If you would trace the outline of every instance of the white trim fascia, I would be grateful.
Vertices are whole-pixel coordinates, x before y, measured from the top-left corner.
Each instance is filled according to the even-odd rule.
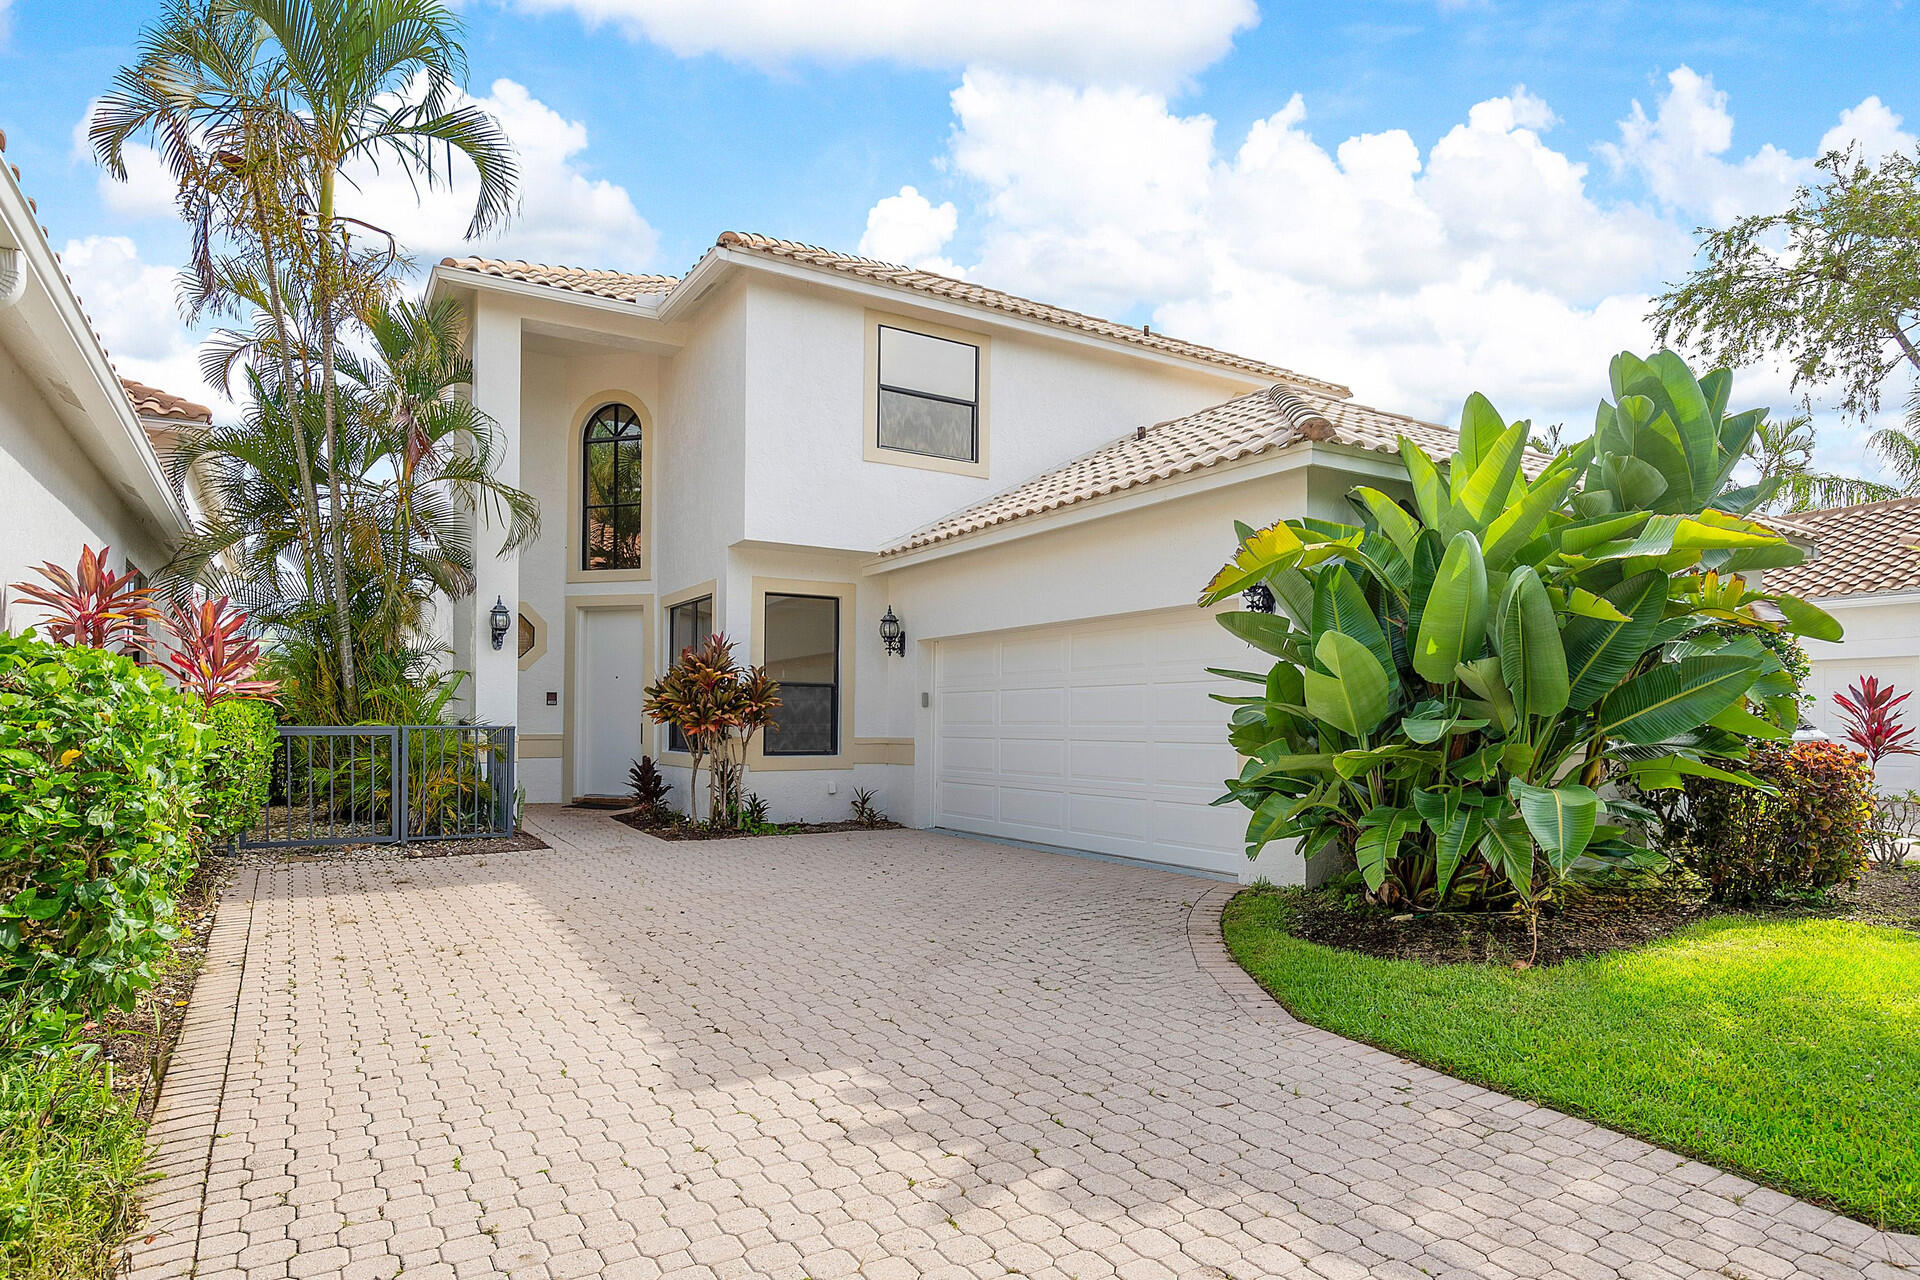
[[[871,555],[861,567],[861,575],[870,577],[1025,538],[1237,484],[1259,480],[1317,464],[1324,466],[1337,459],[1343,471],[1386,479],[1405,478],[1395,458],[1366,449],[1299,442],[1084,500],[1042,513],[1017,518],[894,556]]]
[[[1878,592],[1858,592],[1841,596],[1823,597],[1815,595],[1803,596],[1807,601],[1828,612],[1840,609],[1885,605],[1920,604],[1920,592],[1912,589],[1903,589]],[[1760,588],[1763,592],[1767,590],[1763,577]]]
[[[10,166],[0,163],[6,171],[0,182],[0,223],[21,253],[26,269],[45,295],[62,329],[63,342],[46,342],[53,335],[38,334],[56,361],[71,371],[75,355],[86,379],[69,378],[70,383],[91,383],[89,390],[99,395],[93,410],[82,407],[79,413],[110,454],[123,454],[148,482],[143,504],[165,532],[178,538],[192,528],[182,498],[174,490],[121,381],[37,221],[37,215],[13,177]],[[98,410],[102,408],[120,429],[117,435],[109,431]],[[32,305],[30,295],[18,300],[10,310]]]

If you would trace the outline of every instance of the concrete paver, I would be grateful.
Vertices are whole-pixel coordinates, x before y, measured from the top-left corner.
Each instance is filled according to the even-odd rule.
[[[910,830],[705,843],[658,842],[589,812],[536,808],[528,820],[552,850],[434,859],[287,863],[244,873],[222,911],[154,1125],[159,1169],[135,1277],[422,1277],[931,1278],[1467,1277],[1915,1276],[1920,1245],[1575,1119],[1454,1080],[1292,1020],[1231,963],[1218,939],[1225,885]]]

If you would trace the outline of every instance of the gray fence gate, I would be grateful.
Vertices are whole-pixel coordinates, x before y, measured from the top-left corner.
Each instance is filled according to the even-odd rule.
[[[280,726],[268,800],[239,845],[251,849],[380,844],[511,836],[515,817],[515,729],[511,726],[434,725],[390,726],[288,726]]]

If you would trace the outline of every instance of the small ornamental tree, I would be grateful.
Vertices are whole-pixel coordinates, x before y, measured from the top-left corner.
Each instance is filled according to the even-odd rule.
[[[1898,707],[1910,697],[1910,692],[1896,692],[1891,685],[1883,685],[1874,676],[1863,676],[1859,683],[1850,685],[1846,694],[1834,694],[1834,701],[1840,708],[1847,739],[1865,753],[1873,770],[1885,756],[1920,753],[1920,746],[1914,742],[1914,730],[1905,724]]]
[[[1727,414],[1731,374],[1722,368],[1697,379],[1675,353],[1616,356],[1594,435],[1548,459],[1524,454],[1530,424],[1506,422],[1480,394],[1466,400],[1457,449],[1444,466],[1402,438],[1412,507],[1372,487],[1352,491],[1359,524],[1293,518],[1260,530],[1240,527],[1241,548],[1201,594],[1206,606],[1264,584],[1284,612],[1223,612],[1222,626],[1276,659],[1266,672],[1217,672],[1257,686],[1234,705],[1229,738],[1247,760],[1222,799],[1248,807],[1247,854],[1289,838],[1308,856],[1333,848],[1353,858],[1373,901],[1420,910],[1533,904],[1567,880],[1660,860],[1648,844],[1650,814],[1617,783],[1669,791],[1690,775],[1761,785],[1734,767],[1752,739],[1788,738],[1797,715],[1794,678],[1760,637],[1781,631],[1835,641],[1840,625],[1801,598],[1753,589],[1748,574],[1800,562],[1803,553],[1747,514],[1767,499],[1770,487],[1730,483],[1764,410]]]
[[[759,730],[777,726],[773,714],[781,705],[779,688],[762,667],[741,668],[733,657],[733,644],[717,632],[700,645],[684,649],[666,673],[645,690],[644,712],[654,721],[677,728],[686,739],[692,759],[692,782],[696,784],[702,761],[709,763],[709,824],[739,813],[741,778],[747,747]]]

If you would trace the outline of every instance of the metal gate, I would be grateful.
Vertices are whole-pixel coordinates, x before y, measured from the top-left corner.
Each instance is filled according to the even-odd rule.
[[[239,846],[252,849],[379,844],[500,837],[513,834],[516,804],[513,726],[430,725],[396,726],[280,726],[268,800]]]

